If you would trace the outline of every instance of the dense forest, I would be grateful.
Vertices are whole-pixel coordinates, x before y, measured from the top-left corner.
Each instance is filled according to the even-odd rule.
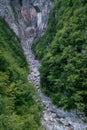
[[[34,130],[41,129],[40,121],[41,113],[40,115],[41,107],[39,103],[37,105],[34,99],[36,91],[35,90],[32,84],[31,84],[27,81],[27,77],[29,70],[23,51],[21,47],[20,40],[15,34],[9,27],[5,21],[0,17],[0,130]],[[34,98],[33,96],[34,94]]]
[[[48,22],[48,26],[45,33],[42,37],[42,38],[38,39],[35,44],[33,44],[32,48],[36,56],[40,61],[41,59],[42,66],[40,67],[41,85],[42,89],[46,94],[50,96],[54,104],[55,104],[59,107],[63,107],[65,110],[69,110],[74,109],[84,112],[87,116],[87,0],[57,0],[55,3],[53,8],[50,14]]]

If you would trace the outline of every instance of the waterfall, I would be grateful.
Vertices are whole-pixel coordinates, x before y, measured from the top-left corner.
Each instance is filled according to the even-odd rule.
[[[38,27],[40,27],[42,23],[42,15],[40,11],[38,14],[37,12],[37,23]]]

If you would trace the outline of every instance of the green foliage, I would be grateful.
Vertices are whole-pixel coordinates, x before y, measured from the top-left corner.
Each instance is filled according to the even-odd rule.
[[[74,108],[84,112],[87,114],[87,21],[87,1],[85,0],[75,0],[77,1],[71,0],[66,0],[68,1],[61,0],[57,0],[55,3],[50,15],[48,23],[48,27],[44,35],[41,40],[36,42],[37,43],[33,45],[33,49],[37,57],[42,61],[42,65],[40,69],[41,77],[41,83],[42,87],[46,93],[50,96],[55,104],[59,106],[63,106],[66,110],[74,109]]]
[[[33,97],[33,95],[36,95],[35,89],[34,89],[33,85],[28,82],[26,76],[27,78],[27,72],[29,71],[27,63],[21,47],[20,41],[18,37],[15,34],[9,27],[5,21],[0,17],[0,130],[5,130],[3,129],[10,130],[34,130],[41,129],[40,124],[40,118],[41,116],[40,111],[41,111],[39,102],[37,105]]]

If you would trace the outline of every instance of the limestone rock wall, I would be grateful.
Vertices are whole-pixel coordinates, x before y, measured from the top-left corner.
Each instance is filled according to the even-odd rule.
[[[43,35],[45,28],[46,30],[47,25],[48,17],[51,9],[54,2],[54,0],[0,0],[0,15],[4,17],[4,18],[8,23],[12,29],[13,29],[15,33],[23,38],[36,37],[37,35],[39,36]]]
[[[17,35],[19,34],[17,24],[16,24],[14,16],[11,5],[10,0],[0,0],[0,16],[2,16],[7,22]]]

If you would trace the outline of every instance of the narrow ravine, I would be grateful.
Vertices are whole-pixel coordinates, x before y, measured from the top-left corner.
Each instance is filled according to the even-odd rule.
[[[62,109],[57,108],[55,105],[53,105],[49,97],[45,96],[41,91],[40,86],[40,75],[38,70],[40,66],[40,64],[38,60],[35,60],[34,54],[32,53],[31,46],[33,42],[33,38],[29,38],[31,39],[27,39],[27,40],[22,42],[22,46],[28,62],[29,63],[31,72],[30,72],[28,76],[28,80],[32,82],[36,88],[41,99],[41,101],[44,107],[43,115],[42,124],[45,128],[42,129],[51,130],[86,130],[87,128],[87,124],[83,123],[82,119],[81,118],[77,116],[75,111],[71,112],[66,112]]]

